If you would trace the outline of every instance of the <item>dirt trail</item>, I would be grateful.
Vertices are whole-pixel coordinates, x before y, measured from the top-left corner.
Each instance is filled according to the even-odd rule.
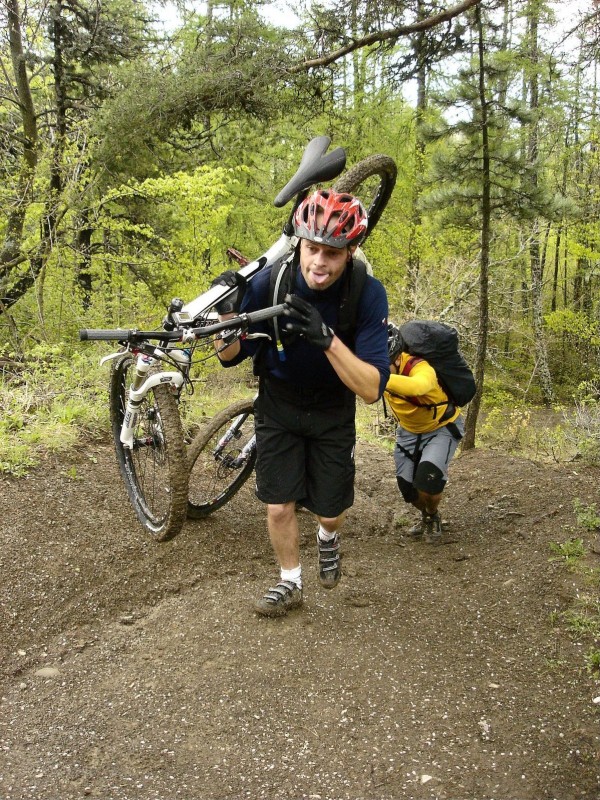
[[[390,456],[371,446],[359,445],[357,497],[343,536],[344,578],[336,590],[326,593],[317,583],[313,520],[302,514],[305,608],[283,620],[258,619],[251,611],[251,602],[277,574],[265,531],[263,508],[246,488],[238,500],[204,522],[190,522],[175,540],[158,546],[144,536],[129,509],[108,444],[47,464],[28,478],[0,480],[1,518],[0,654],[2,669],[0,720],[0,800],[101,798],[105,800],[232,800],[242,798],[284,800],[597,800],[600,795],[600,707],[592,702],[600,687],[582,668],[587,642],[576,642],[560,627],[551,627],[551,613],[571,607],[577,593],[576,577],[550,558],[549,544],[577,535],[590,544],[592,535],[575,529],[573,498],[596,503],[599,470],[546,466],[480,450],[455,459],[443,511],[447,523],[446,544],[435,549],[404,536],[412,517],[398,499]]]

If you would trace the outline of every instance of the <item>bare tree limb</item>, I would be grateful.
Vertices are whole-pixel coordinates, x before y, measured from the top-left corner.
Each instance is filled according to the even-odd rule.
[[[289,70],[292,74],[308,70],[315,67],[326,66],[332,63],[351,52],[366,46],[429,29],[453,18],[479,4],[482,0],[465,0],[461,3],[433,16],[418,21],[411,24],[397,27],[389,30],[376,32],[355,40],[333,52],[318,58],[307,60]]]
[[[2,73],[6,82],[6,86],[10,91],[14,102],[18,103],[18,95],[16,90],[14,86],[7,68],[4,61],[4,58],[0,57],[0,70]],[[10,99],[7,95],[5,99]]]

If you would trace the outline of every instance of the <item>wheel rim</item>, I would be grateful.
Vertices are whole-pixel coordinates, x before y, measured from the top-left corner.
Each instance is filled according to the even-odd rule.
[[[227,444],[222,451],[218,450],[219,441],[232,423],[235,417],[228,418],[212,434],[198,455],[191,469],[189,485],[189,502],[198,511],[206,511],[215,510],[225,503],[245,481],[254,467],[255,451],[244,461],[240,461],[242,449],[254,433],[254,419],[251,414],[245,421],[240,431],[240,435]]]

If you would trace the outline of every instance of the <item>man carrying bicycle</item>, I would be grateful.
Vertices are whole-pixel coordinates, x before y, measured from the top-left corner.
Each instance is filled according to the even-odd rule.
[[[254,357],[255,371],[260,377],[255,412],[257,442],[256,495],[267,504],[267,522],[271,542],[280,567],[280,581],[253,605],[256,612],[265,616],[282,616],[303,602],[296,504],[300,504],[317,516],[319,527],[317,534],[320,582],[327,590],[336,586],[341,578],[340,539],[339,531],[346,510],[354,503],[355,404],[357,395],[370,404],[380,399],[390,374],[387,350],[387,296],[381,283],[370,275],[363,275],[361,293],[351,301],[354,269],[353,254],[367,232],[367,215],[361,203],[353,196],[320,189],[302,202],[294,215],[294,231],[300,241],[288,267],[289,292],[285,298],[285,316],[279,320],[280,336],[275,336],[269,323],[253,326],[253,332],[269,333],[270,341],[261,345],[255,340],[236,341],[229,346],[218,340],[214,343],[224,366],[233,366],[249,356]],[[261,270],[247,283],[240,274],[227,270],[212,283],[237,287],[237,301],[229,312],[249,312],[270,306],[270,273],[281,265]],[[340,330],[341,309],[353,301],[356,306],[350,329]]]

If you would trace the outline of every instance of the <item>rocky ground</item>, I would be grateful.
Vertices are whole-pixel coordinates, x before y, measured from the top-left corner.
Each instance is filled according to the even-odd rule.
[[[455,459],[443,508],[447,526],[444,544],[437,549],[409,539],[405,533],[413,517],[398,500],[390,454],[363,442],[358,449],[357,498],[343,534],[344,578],[335,591],[323,591],[316,578],[315,523],[305,511],[302,515],[305,606],[283,620],[260,619],[251,612],[251,603],[277,576],[260,505],[247,487],[234,502],[205,521],[188,522],[179,537],[161,545],[150,540],[137,525],[120,482],[111,446],[104,444],[52,460],[26,478],[0,480],[1,514],[0,656],[2,669],[0,717],[0,800],[69,800],[86,797],[108,800],[232,800],[236,798],[279,800],[596,800],[600,795],[599,681],[585,671],[584,654],[593,642],[568,633],[561,613],[577,607],[577,596],[591,588],[553,556],[550,545],[581,536],[588,547],[590,567],[600,566],[592,552],[594,534],[577,527],[573,498],[590,505],[597,501],[599,471],[572,465],[551,466],[478,449]]]

